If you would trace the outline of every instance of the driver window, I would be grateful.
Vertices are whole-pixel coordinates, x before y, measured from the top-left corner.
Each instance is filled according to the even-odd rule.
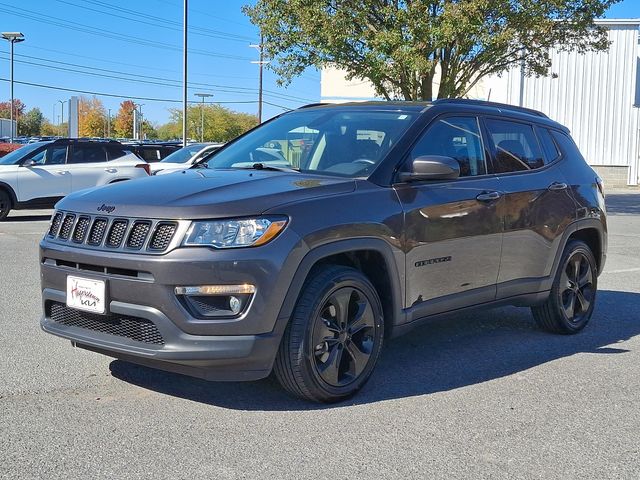
[[[460,166],[460,177],[483,175],[487,173],[486,162],[477,117],[447,117],[434,122],[418,141],[411,151],[411,158],[414,159],[421,156],[430,155],[446,156],[456,159]]]

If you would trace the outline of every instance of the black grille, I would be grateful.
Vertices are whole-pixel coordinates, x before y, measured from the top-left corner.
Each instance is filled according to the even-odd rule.
[[[156,228],[151,240],[149,247],[149,249],[158,251],[165,250],[168,246],[176,230],[177,226],[175,223],[159,223]]]
[[[105,245],[109,247],[116,248],[120,247],[124,238],[128,223],[128,220],[114,220],[109,231]]]
[[[76,225],[73,235],[72,240],[76,243],[80,243],[84,242],[90,223],[90,217],[84,216],[80,216]]]
[[[144,221],[139,221],[134,223],[128,238],[126,245],[129,248],[136,249],[140,249],[144,244],[150,231],[151,223]]]
[[[82,311],[71,308],[59,302],[47,302],[47,315],[55,322],[64,325],[72,326],[132,339],[132,340],[149,344],[164,345],[164,340],[162,336],[154,323],[146,319],[126,315],[114,314],[101,315]]]
[[[64,219],[59,233],[59,238],[67,240],[71,234],[71,232],[75,218],[75,215],[71,214],[67,214]]]
[[[92,225],[87,243],[90,245],[96,246],[101,244],[104,237],[107,225],[107,220],[103,218],[97,218]]]
[[[62,221],[63,215],[62,213],[58,212],[53,217],[49,231],[49,236],[55,237],[58,232],[58,230],[60,227]]]

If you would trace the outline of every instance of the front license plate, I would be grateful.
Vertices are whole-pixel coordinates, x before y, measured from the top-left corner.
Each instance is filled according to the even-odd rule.
[[[72,276],[67,276],[67,287],[66,302],[68,307],[74,308],[95,313],[104,314],[106,298],[105,293],[105,281],[95,280]]]

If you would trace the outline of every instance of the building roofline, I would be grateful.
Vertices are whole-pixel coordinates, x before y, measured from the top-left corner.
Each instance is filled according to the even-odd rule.
[[[597,19],[593,21],[597,25],[631,25],[640,26],[640,18],[614,18],[610,19]]]

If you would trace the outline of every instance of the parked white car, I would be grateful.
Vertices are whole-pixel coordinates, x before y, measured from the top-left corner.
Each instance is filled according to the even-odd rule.
[[[196,162],[224,145],[221,143],[196,143],[191,144],[172,153],[159,162],[153,163],[149,165],[152,175],[168,173],[189,168]]]
[[[149,176],[149,165],[116,141],[95,141],[72,139],[59,139],[54,141],[28,144],[0,158],[0,220],[5,219],[11,209],[50,208],[61,198],[72,192],[83,189],[131,179]]]

